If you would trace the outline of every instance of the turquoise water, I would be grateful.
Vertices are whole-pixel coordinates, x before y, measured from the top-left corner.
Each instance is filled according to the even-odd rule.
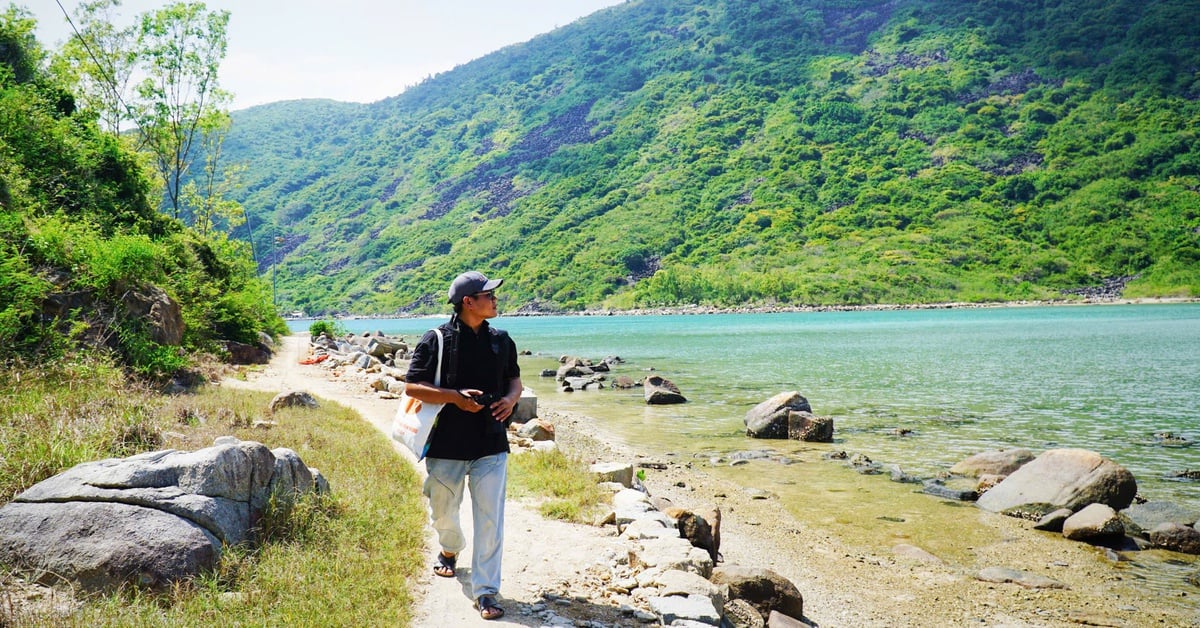
[[[815,413],[835,418],[836,443],[813,447],[860,453],[919,475],[930,475],[978,451],[999,447],[1028,447],[1036,452],[1055,447],[1082,447],[1112,458],[1133,472],[1145,497],[1171,500],[1200,508],[1200,483],[1164,480],[1168,472],[1200,468],[1200,446],[1164,446],[1154,435],[1165,431],[1200,443],[1200,304],[984,308],[837,312],[631,316],[501,317],[494,324],[509,330],[520,348],[534,353],[523,358],[524,382],[549,404],[595,417],[620,438],[654,451],[701,456],[748,449],[796,450],[796,443],[745,438],[742,417],[753,405],[781,391],[796,390],[809,399]],[[537,376],[564,354],[599,359],[615,354],[627,362],[617,373],[639,378],[649,369],[677,384],[690,402],[679,406],[646,406],[638,389],[559,393],[552,379]],[[341,321],[350,331],[381,331],[411,338],[442,319],[359,319]],[[309,321],[293,321],[293,329],[306,330]]]

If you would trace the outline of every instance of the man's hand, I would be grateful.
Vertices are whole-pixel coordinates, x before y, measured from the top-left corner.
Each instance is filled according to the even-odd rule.
[[[475,398],[484,393],[480,390],[476,389],[460,389],[456,391],[459,396],[452,402],[455,406],[466,412],[473,413],[480,411],[484,408]]]
[[[515,409],[516,401],[507,397],[502,397],[490,406],[492,410],[492,415],[496,421],[503,421],[510,417]]]

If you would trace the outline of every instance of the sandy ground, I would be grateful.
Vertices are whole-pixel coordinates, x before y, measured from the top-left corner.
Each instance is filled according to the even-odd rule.
[[[1181,583],[1178,591],[1149,591],[1097,548],[1032,531],[1029,522],[978,512],[977,525],[990,529],[987,544],[965,548],[971,559],[949,561],[898,545],[887,552],[858,546],[824,527],[790,517],[779,504],[724,482],[685,462],[670,461],[646,483],[650,492],[697,511],[719,504],[723,514],[721,551],[726,564],[771,568],[792,581],[804,595],[806,620],[817,626],[1200,626],[1200,588]],[[639,625],[637,620],[621,613],[612,595],[606,595],[597,560],[627,551],[613,528],[576,525],[542,519],[533,503],[510,499],[506,512],[506,535],[501,601],[509,613],[498,622],[484,622],[472,607],[469,591],[469,550],[463,554],[457,579],[438,578],[428,573],[421,579],[414,625],[446,627],[510,624],[538,627],[546,622],[528,609],[545,604],[559,616],[578,620],[593,619],[605,625]],[[387,434],[397,401],[381,398],[356,377],[336,377],[323,367],[298,364],[307,353],[307,336],[290,336],[269,366],[250,372],[245,380],[228,378],[221,385],[266,391],[303,390],[353,409]],[[614,448],[591,420],[541,407],[541,417],[555,423],[561,447],[588,460],[647,461],[638,452]],[[1012,568],[1053,579],[1064,588],[1027,588],[1018,584],[986,582],[976,578],[981,570],[992,567]],[[401,445],[395,444],[405,461],[425,471]],[[427,527],[428,554],[433,557],[433,534]],[[469,504],[465,504],[462,519],[469,531]]]

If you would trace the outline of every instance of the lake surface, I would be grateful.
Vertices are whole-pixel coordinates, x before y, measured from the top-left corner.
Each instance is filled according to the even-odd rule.
[[[1178,440],[1165,443],[1155,435],[1168,432],[1191,443],[1200,442],[1200,304],[1180,304],[981,308],[744,314],[499,317],[493,324],[509,330],[520,348],[534,353],[522,357],[523,379],[547,404],[599,418],[614,435],[648,450],[696,456],[765,448],[788,452],[795,443],[745,438],[743,418],[748,409],[777,393],[794,389],[808,398],[815,414],[834,417],[836,442],[823,448],[863,454],[882,464],[898,464],[908,473],[929,476],[976,452],[1001,447],[1026,447],[1037,453],[1056,446],[1092,449],[1132,470],[1146,498],[1174,500],[1200,509],[1200,483],[1166,480],[1171,472],[1200,468],[1200,445],[1186,446]],[[615,372],[639,379],[650,370],[676,383],[690,402],[673,406],[646,406],[640,389],[559,393],[553,379],[538,377],[541,370],[555,368],[561,354],[597,359],[619,355],[626,363]],[[441,318],[355,319],[340,321],[352,332],[381,331],[413,339]],[[306,331],[309,321],[292,321],[293,329]]]

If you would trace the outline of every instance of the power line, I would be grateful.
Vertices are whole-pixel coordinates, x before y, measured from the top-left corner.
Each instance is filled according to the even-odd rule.
[[[87,40],[79,31],[75,25],[69,13],[65,8],[60,0],[54,0],[62,12],[75,37],[81,43],[88,55],[92,59],[101,75],[102,79],[112,92],[117,101],[130,119],[134,119],[133,108],[125,102],[116,83],[115,77],[111,76],[106,67],[100,61]],[[134,125],[143,142],[148,143],[149,139],[140,125]]]

